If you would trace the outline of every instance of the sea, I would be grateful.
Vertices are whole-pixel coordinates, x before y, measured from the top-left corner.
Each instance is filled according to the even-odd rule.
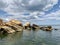
[[[11,34],[0,34],[0,45],[60,45],[60,25],[53,25],[52,27],[57,29],[59,30],[55,30],[53,29],[52,31],[48,31],[38,30],[35,31],[31,30],[23,30],[23,32],[18,32]]]

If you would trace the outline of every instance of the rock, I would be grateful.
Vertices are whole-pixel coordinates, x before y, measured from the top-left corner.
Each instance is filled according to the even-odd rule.
[[[0,21],[0,26],[5,25],[5,24],[1,18]]]
[[[25,26],[24,24],[24,29],[32,30],[31,29],[31,27],[30,22],[26,22]]]
[[[56,29],[53,30],[60,30],[58,29],[54,28]]]
[[[52,29],[48,28],[44,29],[47,31],[52,31]]]
[[[33,23],[32,28],[33,30],[40,29],[40,27],[38,25],[34,24]]]
[[[0,25],[4,22],[2,21],[4,20],[0,19]]]
[[[46,31],[51,31],[52,30],[52,26],[47,26]]]
[[[23,26],[21,21],[15,20],[13,20],[9,21],[17,25],[22,26]]]
[[[12,26],[12,30],[13,29],[17,32],[23,31],[23,27],[17,25],[13,25],[15,26]]]
[[[52,26],[47,26],[47,28],[52,29]]]
[[[1,27],[0,25],[0,33],[3,33],[3,30],[1,30],[2,25]]]
[[[50,31],[52,30],[52,26],[48,26],[46,27],[42,27],[40,28],[41,30]]]
[[[10,22],[8,22],[7,21],[6,26],[10,27],[16,31],[18,32],[19,31],[23,31],[23,27],[15,24],[16,23]]]
[[[40,27],[41,30],[46,30],[47,27],[43,26],[44,27]]]
[[[16,31],[11,28],[7,26],[2,26],[0,30],[1,31],[3,31],[5,33],[14,33]]]

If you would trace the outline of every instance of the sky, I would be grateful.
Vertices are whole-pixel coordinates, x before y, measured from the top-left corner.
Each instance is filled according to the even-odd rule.
[[[24,22],[29,22],[39,24],[43,24],[41,25],[48,24],[60,24],[60,0],[0,0],[0,18],[6,21],[8,21],[12,19],[22,20],[20,21]]]

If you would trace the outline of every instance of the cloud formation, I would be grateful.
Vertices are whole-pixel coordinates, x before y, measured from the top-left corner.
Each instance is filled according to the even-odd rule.
[[[43,0],[11,0],[10,3],[6,3],[9,4],[7,8],[9,7],[10,10],[14,12],[18,12],[22,11],[20,12],[25,11],[34,11],[32,12],[37,11],[43,11],[47,9],[52,8],[56,3],[57,5],[58,0],[45,0],[47,1]]]
[[[51,13],[46,15],[45,17],[44,15],[45,19],[47,16],[47,20],[48,19],[60,20],[60,10],[58,10],[56,11]]]
[[[43,16],[45,16],[45,11],[47,11],[51,9],[52,8],[54,8],[52,7],[58,3],[58,0],[5,0],[7,1],[3,0],[0,0],[1,4],[0,2],[0,9],[4,10],[5,11],[9,14],[14,15],[12,17],[10,16],[7,18],[12,18],[10,19],[15,18],[20,19],[18,18],[26,20],[24,19],[28,20],[36,19],[40,20],[38,19],[42,20],[47,19]],[[29,14],[27,16],[24,14]]]

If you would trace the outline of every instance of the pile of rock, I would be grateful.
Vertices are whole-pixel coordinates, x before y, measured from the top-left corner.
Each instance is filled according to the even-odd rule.
[[[36,30],[41,29],[42,30],[51,31],[52,29],[52,27],[50,26],[45,27],[41,27],[35,24],[31,24],[33,25],[31,26],[30,22],[26,22],[24,26],[23,25],[21,21],[15,20],[11,20],[8,22],[3,22],[2,18],[1,20],[0,18],[0,32],[6,33],[10,33],[19,32],[23,31],[24,29],[31,30]]]
[[[8,33],[12,33],[16,32],[23,31],[23,26],[21,22],[17,20],[11,20],[8,22],[3,22],[3,20],[0,20],[0,32]]]

